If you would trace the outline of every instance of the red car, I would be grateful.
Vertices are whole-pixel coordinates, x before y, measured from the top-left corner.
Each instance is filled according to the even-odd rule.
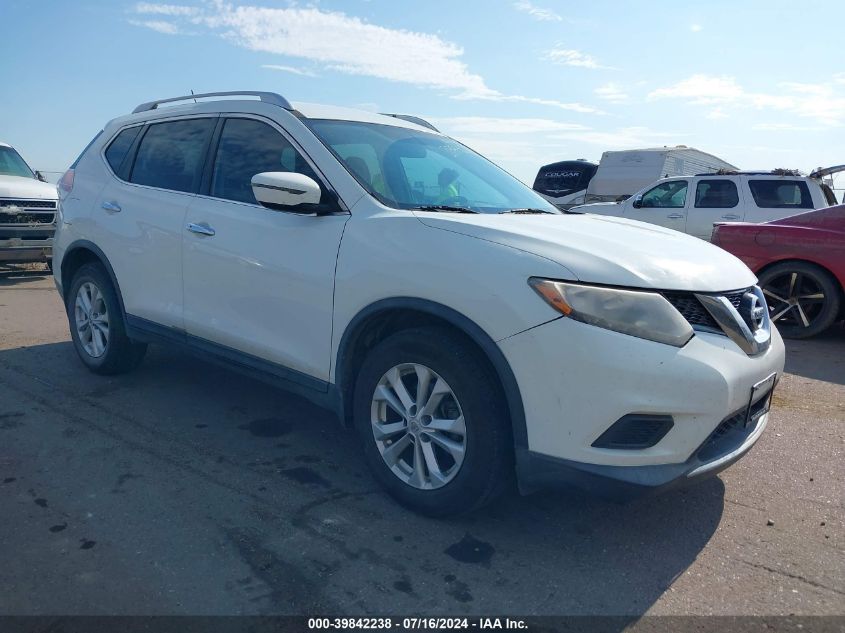
[[[843,289],[845,285],[845,203],[761,224],[733,223],[715,225],[711,241],[739,258],[758,276],[760,285],[767,299],[772,319],[783,336],[789,338],[804,338],[818,334],[843,316]]]

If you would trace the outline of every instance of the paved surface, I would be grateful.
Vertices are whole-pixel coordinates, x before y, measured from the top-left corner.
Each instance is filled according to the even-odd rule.
[[[623,507],[568,493],[510,496],[487,510],[458,520],[434,521],[407,513],[382,494],[367,473],[350,434],[340,429],[333,415],[268,386],[156,347],[136,373],[115,378],[97,377],[83,370],[70,344],[63,309],[49,277],[0,275],[0,614],[214,614],[395,613],[432,615],[452,613],[591,614],[845,614],[845,330],[814,341],[789,344],[788,373],[778,389],[770,429],[749,456],[717,478],[691,489]]]

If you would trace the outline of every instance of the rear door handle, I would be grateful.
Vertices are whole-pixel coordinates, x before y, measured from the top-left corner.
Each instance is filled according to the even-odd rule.
[[[736,220],[740,219],[740,216],[735,214],[729,214],[721,216],[721,219],[726,220]]]
[[[121,206],[115,201],[105,201],[101,204],[101,208],[109,213],[118,213],[122,211]]]
[[[680,213],[672,213],[667,216],[667,218],[672,219],[679,219],[684,217],[684,215]]]
[[[209,236],[214,236],[216,233],[216,231],[206,223],[189,223],[186,227],[187,230],[194,233]]]

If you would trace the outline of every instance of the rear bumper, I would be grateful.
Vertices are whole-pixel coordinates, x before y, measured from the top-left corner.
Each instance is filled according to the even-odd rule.
[[[759,418],[755,425],[744,429],[739,421],[725,433],[715,431],[685,463],[632,466],[618,466],[582,463],[553,457],[525,449],[517,451],[516,462],[520,490],[525,494],[541,489],[565,487],[576,487],[604,498],[623,502],[675,488],[683,487],[715,475],[736,462],[751,449],[761,436],[768,423],[768,413]],[[742,418],[744,411],[726,419],[719,428],[728,427],[734,418]]]

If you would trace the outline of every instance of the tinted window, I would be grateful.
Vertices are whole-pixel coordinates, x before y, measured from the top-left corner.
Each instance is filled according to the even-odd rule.
[[[197,119],[166,122],[151,125],[142,139],[137,153],[130,180],[134,183],[187,192],[195,191],[199,183],[208,141],[215,123],[215,119]]]
[[[813,205],[810,193],[806,183],[802,181],[778,180],[750,180],[749,185],[751,192],[757,206],[764,208],[781,208],[812,209]]]
[[[732,180],[721,179],[717,180],[700,180],[696,188],[695,208],[730,208],[735,207],[738,203],[738,191],[736,185]]]
[[[688,182],[684,180],[663,183],[651,189],[642,196],[642,207],[647,208],[683,208],[685,204],[686,195],[688,187]]]
[[[210,196],[244,202],[257,203],[251,188],[251,180],[254,175],[264,172],[294,172],[304,174],[320,182],[315,173],[286,138],[270,126],[257,120],[232,118],[226,121],[220,139],[215,159],[211,182]]]
[[[115,174],[119,174],[121,166],[125,158],[135,139],[143,126],[135,126],[137,127],[128,128],[120,132],[114,140],[110,144],[105,152],[105,157]]]

